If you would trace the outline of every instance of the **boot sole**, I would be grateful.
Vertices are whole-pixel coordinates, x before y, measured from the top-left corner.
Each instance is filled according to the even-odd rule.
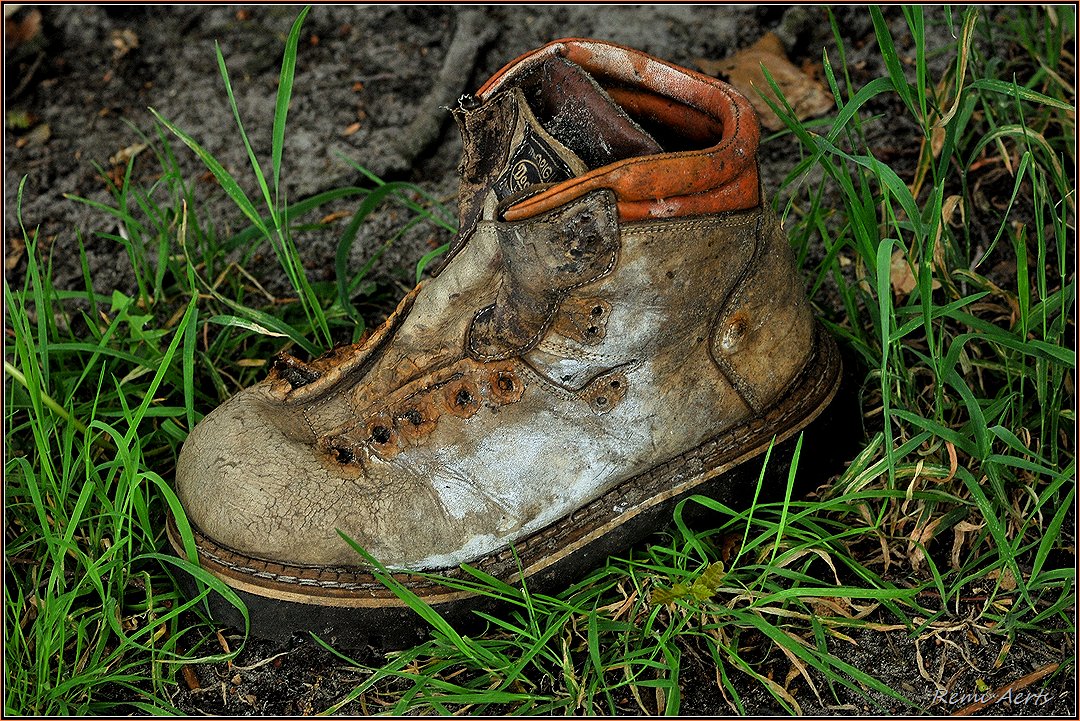
[[[514,551],[507,549],[468,564],[507,583],[525,583],[532,592],[562,588],[597,566],[608,556],[625,549],[667,524],[677,503],[693,494],[716,498],[736,507],[746,505],[759,471],[748,473],[738,467],[766,451],[775,436],[773,468],[782,464],[794,443],[788,440],[815,420],[833,400],[841,380],[841,364],[835,341],[816,323],[813,348],[807,363],[781,401],[763,415],[715,437],[697,447],[624,482],[568,516],[514,544]],[[254,635],[284,641],[296,631],[310,631],[357,647],[368,643],[385,647],[403,647],[423,639],[429,626],[364,567],[293,566],[250,557],[222,546],[192,526],[201,566],[233,589],[246,603]],[[446,586],[437,579],[473,579],[459,567],[421,576],[401,572],[393,577],[452,623],[466,623],[477,618],[473,612],[498,605],[487,596]],[[211,613],[217,621],[241,628],[245,625],[241,612],[217,593],[207,596]],[[171,513],[167,520],[167,536],[175,552],[183,558],[183,544]],[[180,583],[190,595],[197,591],[193,577],[181,573]]]

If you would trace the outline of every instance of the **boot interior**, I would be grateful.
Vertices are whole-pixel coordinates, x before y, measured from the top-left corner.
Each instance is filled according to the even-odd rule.
[[[560,55],[545,59],[522,78],[519,84],[538,120],[545,129],[579,156],[591,170],[623,159],[663,153],[703,149],[719,144],[723,135],[723,126],[717,119],[689,105],[664,96],[642,85],[631,86],[590,72]]]

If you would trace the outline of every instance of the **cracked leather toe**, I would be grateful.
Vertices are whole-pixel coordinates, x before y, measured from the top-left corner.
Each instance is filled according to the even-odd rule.
[[[191,522],[201,529],[209,529],[222,545],[259,559],[287,559],[301,565],[322,564],[345,565],[358,563],[358,556],[337,533],[338,528],[379,557],[398,557],[401,538],[420,539],[431,535],[440,512],[429,487],[403,472],[375,479],[323,459],[303,425],[282,422],[289,417],[268,393],[266,382],[239,393],[204,418],[191,433],[177,462],[177,492]],[[391,535],[382,535],[388,514],[393,514],[396,527]]]

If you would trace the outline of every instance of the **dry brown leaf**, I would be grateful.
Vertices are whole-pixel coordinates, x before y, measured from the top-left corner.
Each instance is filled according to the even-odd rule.
[[[43,145],[51,138],[51,127],[45,123],[41,123],[33,128],[27,133],[16,140],[15,145],[19,149],[29,146],[31,147]]]
[[[25,251],[25,245],[22,239],[16,236],[11,236],[8,240],[8,248],[5,260],[5,268],[9,271],[14,269],[20,261]]]
[[[111,43],[113,47],[113,59],[118,60],[129,54],[133,50],[139,47],[139,39],[135,32],[129,28],[125,28],[120,30],[114,30],[111,35]]]
[[[946,135],[944,127],[935,125],[932,129],[931,134],[931,148],[934,159],[939,159],[944,145]]]
[[[1017,589],[1017,582],[1011,570],[1007,567],[1002,570],[996,569],[987,574],[987,578],[991,580],[1000,578],[1000,588],[1006,591],[1011,591]]]
[[[903,297],[911,293],[917,287],[918,282],[911,265],[907,260],[905,250],[899,249],[892,254],[890,269],[890,279],[894,292]],[[933,290],[940,289],[941,283],[936,279],[932,279],[931,286]]]
[[[803,120],[823,114],[834,107],[833,98],[820,83],[791,63],[784,52],[780,39],[773,32],[767,32],[753,45],[722,60],[696,59],[696,63],[703,72],[716,76],[722,76],[748,98],[758,114],[762,126],[771,131],[779,130],[785,126],[759,95],[758,90],[782,107],[760,67],[764,64],[799,120]]]
[[[126,166],[129,160],[145,150],[148,146],[143,143],[136,143],[120,150],[114,155],[109,158],[110,165],[118,166]]]
[[[954,536],[950,560],[952,568],[957,569],[961,568],[960,561],[960,556],[968,534],[980,531],[986,524],[973,524],[966,521],[961,521],[953,527]]]
[[[953,225],[952,218],[958,208],[960,212],[960,224],[964,222],[965,214],[961,196],[957,195],[950,195],[943,201],[941,212],[942,222],[937,229],[934,246],[934,262],[937,269],[942,275],[948,276],[945,257],[945,249],[941,240],[945,224]]]
[[[890,267],[890,279],[894,292],[902,296],[905,296],[911,293],[917,285],[917,280],[906,257],[906,252],[902,249],[898,249],[892,255]]]
[[[185,683],[190,690],[197,690],[201,688],[201,684],[193,669],[188,665],[181,666],[181,670]]]
[[[919,569],[925,559],[924,549],[928,547],[936,532],[938,527],[944,519],[944,515],[931,519],[927,519],[915,527],[909,537],[908,550],[908,557],[913,569]]]
[[[17,47],[36,38],[41,30],[42,14],[36,9],[31,9],[17,19],[15,16],[21,8],[17,5],[9,12],[8,7],[5,7],[5,39],[8,52],[12,51]]]

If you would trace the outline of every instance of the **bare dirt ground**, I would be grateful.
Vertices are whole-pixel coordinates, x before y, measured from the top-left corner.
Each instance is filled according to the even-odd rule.
[[[64,198],[69,193],[105,203],[110,199],[98,168],[112,170],[117,153],[140,142],[136,128],[153,137],[152,107],[193,136],[240,178],[248,178],[248,160],[236,132],[216,64],[213,42],[219,42],[229,67],[239,108],[259,157],[267,157],[283,38],[298,10],[294,7],[42,7],[40,32],[8,52],[5,67],[6,107],[27,112],[36,131],[5,127],[5,236],[13,263],[7,270],[9,282],[20,282],[22,269],[9,239],[21,237],[14,211],[19,180],[26,177],[21,211],[27,227],[36,227],[54,259],[54,284],[76,288],[83,282],[75,230],[82,235],[96,291],[129,290],[134,282],[116,244],[94,233],[116,231],[108,216]],[[476,87],[507,61],[554,38],[572,36],[597,37],[625,44],[691,68],[699,58],[721,59],[771,30],[777,33],[795,64],[820,62],[821,47],[833,41],[821,9],[772,6],[483,7],[468,22],[465,62],[448,69],[443,62],[465,23],[462,8],[410,6],[327,6],[314,8],[304,26],[282,175],[291,201],[364,180],[343,158],[352,159],[387,179],[412,180],[453,207],[461,142],[447,112],[437,107]],[[200,689],[181,686],[173,703],[193,714],[301,714],[325,710],[365,677],[299,637],[285,647],[253,639],[233,665],[207,665],[197,669]],[[928,674],[959,689],[995,688],[1075,653],[1073,648],[1056,648],[1037,636],[1017,639],[1004,665],[995,666],[1002,640],[980,639],[961,623],[952,635],[913,643],[907,632],[869,632],[850,646],[844,659],[912,697],[932,713],[948,714],[961,706],[926,696]],[[865,9],[843,6],[835,8],[848,48],[852,77],[859,85],[883,72]],[[409,287],[416,260],[446,238],[427,227],[407,234],[378,263],[375,277],[388,287]],[[243,227],[240,215],[194,157],[177,143],[178,159],[201,195],[200,212],[223,233]],[[708,664],[694,662],[690,653],[684,671],[683,713],[731,714]],[[775,190],[796,161],[793,141],[779,137],[762,146],[761,161],[765,186]],[[1061,676],[1046,703],[991,708],[990,713],[1047,715],[1074,713],[1072,682]],[[353,251],[354,268],[366,260],[401,219],[387,208],[365,225]],[[804,704],[805,712],[823,714],[905,713],[885,697],[876,708],[842,690],[842,705]],[[913,128],[899,122],[879,139],[895,168],[918,151]],[[315,236],[301,250],[314,279],[332,278],[334,242]],[[149,188],[161,170],[148,152],[135,160],[134,181]],[[744,697],[754,714],[779,712],[766,691],[747,686]],[[401,138],[418,118],[438,118],[429,136]],[[254,272],[271,290],[284,288],[271,261]],[[354,657],[377,667],[383,661],[378,650],[362,648]],[[935,40],[939,47],[953,41],[943,34]],[[351,704],[342,713],[364,711]]]
[[[692,68],[699,59],[720,59],[772,29],[787,43],[793,61],[820,62],[820,47],[832,39],[827,22],[801,11],[786,16],[780,6],[700,6],[588,7],[583,6],[483,7],[465,23],[457,22],[458,9],[433,7],[315,7],[306,21],[299,55],[282,175],[289,200],[299,200],[326,189],[364,182],[346,158],[387,179],[412,180],[453,207],[461,142],[445,106],[518,55],[559,37],[596,37],[625,44]],[[66,193],[108,203],[106,184],[97,168],[113,171],[118,153],[142,142],[136,129],[153,137],[152,108],[194,137],[252,192],[254,187],[245,150],[236,131],[215,60],[214,41],[219,43],[229,68],[239,108],[257,156],[267,158],[284,35],[298,10],[293,7],[143,7],[111,8],[70,6],[44,8],[39,35],[10,51],[6,68],[7,105],[30,114],[33,131],[6,128],[5,208],[14,209],[19,178],[26,176],[22,213],[28,227],[38,226],[46,244],[55,243],[57,258],[78,258],[74,227],[82,232],[95,289],[106,292],[134,284],[128,270],[115,262],[117,244],[96,237],[93,231],[114,232],[116,224],[97,210],[65,200]],[[178,162],[196,182],[201,211],[224,232],[242,222],[240,214],[192,154],[176,141]],[[426,230],[409,234],[384,254],[376,270],[384,279],[407,278],[417,259],[440,239]],[[875,77],[882,63],[866,43],[870,17],[857,9],[838,8],[843,26],[857,42],[850,56],[859,76]],[[776,188],[794,164],[790,139],[764,145],[761,160],[766,187]],[[352,256],[361,265],[401,219],[388,210],[365,224]],[[302,247],[310,273],[332,273],[334,240],[315,237]],[[132,181],[149,187],[162,170],[148,151],[136,158]],[[82,283],[82,272],[76,262],[59,262],[53,279],[60,288]],[[458,32],[464,34],[465,62],[444,69],[446,55]],[[406,132],[416,120],[435,122],[427,143],[419,143]],[[5,235],[19,236],[15,213],[5,214]]]

